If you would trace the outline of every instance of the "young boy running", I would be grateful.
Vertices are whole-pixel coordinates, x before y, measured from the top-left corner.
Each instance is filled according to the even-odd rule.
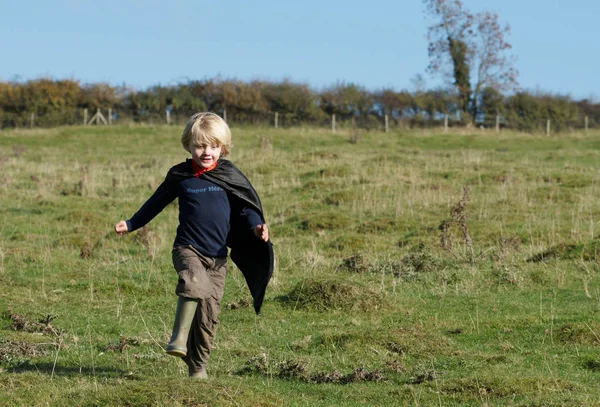
[[[182,146],[191,154],[191,159],[176,165],[169,170],[164,181],[133,217],[118,222],[113,229],[119,235],[139,229],[148,223],[177,197],[179,202],[179,224],[172,251],[172,260],[178,275],[178,283],[175,290],[178,299],[172,335],[165,351],[171,355],[181,357],[187,365],[190,377],[202,379],[207,377],[206,368],[214,338],[225,281],[228,246],[233,261],[243,273],[253,298],[255,312],[259,314],[265,291],[273,270],[274,256],[259,197],[247,178],[228,160],[221,158],[229,153],[231,148],[231,133],[226,123],[216,114],[203,112],[193,115],[188,122],[181,137]]]

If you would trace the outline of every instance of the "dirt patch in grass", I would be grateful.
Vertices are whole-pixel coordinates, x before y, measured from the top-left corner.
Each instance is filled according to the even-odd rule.
[[[391,341],[384,343],[384,347],[389,351],[396,354],[401,355],[405,355],[407,351],[407,347],[405,345],[398,343],[394,341]]]
[[[235,372],[239,375],[255,374],[289,380],[298,380],[304,382],[318,384],[328,383],[341,384],[345,384],[361,382],[378,382],[384,379],[383,372],[379,369],[369,371],[362,367],[358,367],[348,374],[344,374],[335,369],[328,372],[324,372],[310,373],[306,363],[298,360],[286,360],[281,362],[271,361],[265,353],[253,357],[246,362],[243,368]]]
[[[357,311],[365,311],[381,309],[385,304],[383,297],[379,294],[366,287],[361,286],[347,282],[327,280],[318,280],[308,279],[297,284],[283,300],[288,306],[324,312],[332,310]]]
[[[330,372],[320,373],[311,376],[310,382],[318,384],[324,383],[347,384],[361,382],[379,382],[385,379],[380,369],[376,369],[372,371],[369,371],[361,367],[359,367],[354,369],[351,373],[344,375],[336,370]]]
[[[269,361],[267,356],[264,352],[262,354],[254,356],[246,361],[243,367],[236,372],[238,375],[255,374],[268,375],[270,371],[269,366]]]
[[[9,360],[15,357],[24,357],[29,358],[42,356],[46,354],[50,344],[41,344],[25,342],[11,341],[0,341],[0,361],[4,361]]]
[[[278,373],[277,372],[278,377],[283,379],[300,378],[306,379],[308,376],[307,367],[305,363],[301,361],[289,360],[278,363],[277,367]]]
[[[10,328],[15,331],[21,331],[33,333],[52,334],[58,336],[61,332],[50,323],[56,318],[56,316],[49,314],[34,322],[30,321],[23,316],[19,314],[9,311],[4,314],[4,316],[11,321]]]

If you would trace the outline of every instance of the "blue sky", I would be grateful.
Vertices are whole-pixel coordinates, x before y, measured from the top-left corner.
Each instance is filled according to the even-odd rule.
[[[56,79],[73,78],[85,83],[107,82],[113,85],[124,84],[140,90],[158,84],[165,85],[216,76],[246,80],[258,79],[278,81],[285,78],[308,84],[317,90],[340,81],[356,83],[373,90],[385,87],[414,90],[412,79],[419,74],[425,75],[427,89],[439,86],[441,81],[425,73],[428,64],[426,35],[427,25],[422,0],[362,0],[244,1],[240,0],[216,1],[171,0],[167,1],[91,1],[87,0],[21,1],[0,0],[0,81],[25,80],[47,77]],[[512,26],[508,42],[512,44],[521,85],[524,89],[566,94],[576,99],[600,99],[600,81],[597,76],[600,63],[600,0],[463,0],[465,7],[473,12],[486,10],[497,12],[501,21]]]

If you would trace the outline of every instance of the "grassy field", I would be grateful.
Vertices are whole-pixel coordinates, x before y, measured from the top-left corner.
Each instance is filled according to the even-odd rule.
[[[111,231],[115,221],[130,217],[161,182],[169,167],[187,157],[179,142],[180,127],[67,127],[63,129],[0,131],[0,404],[11,406],[388,406],[600,406],[600,133],[545,136],[504,133],[443,134],[434,132],[376,133],[349,131],[336,134],[310,129],[233,128],[234,146],[231,160],[247,174],[262,197],[277,257],[277,266],[260,318],[254,316],[242,275],[231,264],[208,382],[188,380],[184,363],[162,352],[170,334],[174,312],[176,276],[169,257],[177,223],[177,205],[170,205],[143,230],[120,238]]]

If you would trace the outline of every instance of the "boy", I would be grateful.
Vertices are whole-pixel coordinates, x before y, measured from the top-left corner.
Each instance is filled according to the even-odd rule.
[[[139,229],[149,222],[177,197],[179,201],[179,223],[172,253],[173,264],[178,274],[178,283],[175,291],[178,296],[178,301],[172,335],[165,351],[171,355],[181,357],[187,365],[190,378],[207,379],[206,370],[218,320],[226,273],[227,246],[231,249],[230,255],[233,261],[243,273],[252,295],[256,314],[260,312],[265,290],[273,271],[274,256],[259,197],[247,178],[229,161],[221,158],[229,153],[231,148],[231,133],[226,123],[216,114],[203,112],[193,115],[189,120],[181,136],[182,147],[191,153],[191,158],[171,168],[162,184],[131,219],[119,221],[114,228],[119,235]]]

